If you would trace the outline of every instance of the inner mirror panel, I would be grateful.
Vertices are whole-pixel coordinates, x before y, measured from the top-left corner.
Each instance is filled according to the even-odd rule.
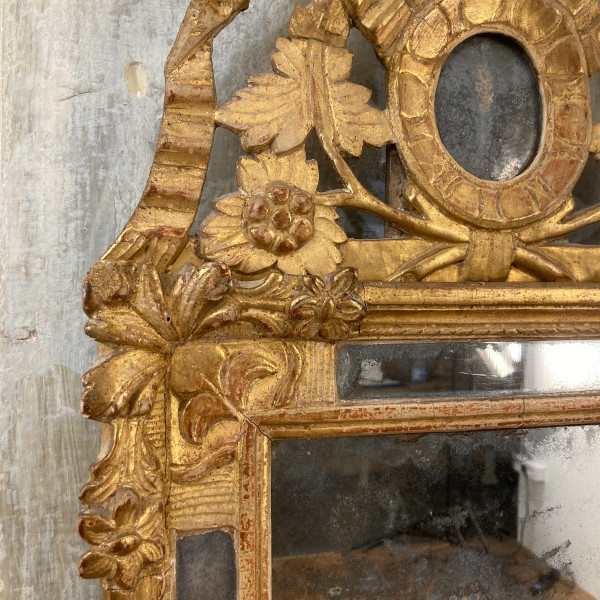
[[[560,600],[591,600],[600,598],[599,504],[600,492],[600,434],[598,426],[470,433],[356,437],[275,441],[272,447],[272,504],[273,600],[359,599],[364,600]]]
[[[446,343],[349,343],[338,350],[337,367],[338,394],[342,400],[364,400],[414,397],[434,400],[443,397],[474,397],[502,395],[563,393],[600,390],[600,341],[530,341],[526,342],[468,342]]]
[[[542,106],[536,74],[524,50],[513,39],[497,34],[482,34],[468,38],[452,51],[443,67],[438,83],[435,102],[436,121],[442,142],[452,157],[467,171],[481,179],[501,181],[515,177],[529,166],[537,154],[542,132]]]
[[[232,536],[224,531],[213,531],[207,533],[183,537],[177,541],[176,550],[176,600],[237,600],[237,580],[234,544]]]

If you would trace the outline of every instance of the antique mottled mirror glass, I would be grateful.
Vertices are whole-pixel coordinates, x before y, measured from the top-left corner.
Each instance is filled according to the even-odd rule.
[[[272,480],[273,556],[273,597],[279,600],[353,598],[364,600],[437,599],[528,600],[532,598],[586,600],[600,597],[598,536],[600,528],[594,512],[600,505],[600,431],[595,426],[497,432],[443,433],[277,441],[273,448]]]
[[[533,161],[538,152],[543,122],[543,111],[538,81],[532,65],[522,47],[515,40],[496,34],[481,34],[466,39],[451,52],[441,72],[436,91],[435,110],[437,126],[442,142],[451,155],[464,169],[482,179],[501,181],[513,178],[524,171]]]

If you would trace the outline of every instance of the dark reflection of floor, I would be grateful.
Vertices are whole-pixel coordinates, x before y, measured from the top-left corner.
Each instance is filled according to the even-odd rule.
[[[327,552],[316,554],[276,558],[273,564],[273,600],[318,600],[341,599],[364,600],[533,600],[595,600],[592,596],[575,587],[542,561],[534,556],[511,538],[500,540],[487,538],[487,550],[479,539],[457,546],[443,541],[406,540],[387,541],[376,547],[345,552]]]

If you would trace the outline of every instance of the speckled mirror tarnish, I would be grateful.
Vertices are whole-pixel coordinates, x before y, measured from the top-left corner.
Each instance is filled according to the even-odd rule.
[[[234,543],[231,535],[221,530],[202,534],[187,536],[178,540],[177,545],[176,571],[177,575],[176,594],[177,600],[236,600],[237,577],[236,572]]]
[[[340,399],[350,401],[389,398],[418,398],[506,396],[600,391],[600,350],[600,343],[593,341],[533,341],[522,342],[491,342],[409,343],[347,343],[338,349],[336,374]],[[563,357],[561,361],[553,361],[553,377],[541,377],[539,373],[548,357]]]
[[[600,339],[600,248],[566,243],[569,234],[600,221],[600,205],[574,213],[573,189],[590,155],[600,157],[600,124],[592,123],[589,77],[600,69],[600,7],[596,0],[315,0],[294,8],[286,37],[276,39],[272,72],[254,76],[226,102],[218,106],[213,65],[213,39],[249,5],[244,1],[192,0],[167,62],[165,107],[152,168],[141,201],[123,231],[87,275],[83,286],[87,333],[99,343],[98,361],[83,377],[82,412],[102,424],[102,451],[81,494],[80,534],[90,546],[78,565],[82,577],[101,579],[105,600],[174,600],[216,582],[195,579],[206,561],[235,560],[235,580],[228,574],[215,591],[235,591],[238,600],[285,600],[278,560],[289,552],[327,551],[303,546],[286,523],[277,477],[295,477],[293,456],[281,463],[278,449],[304,438],[334,463],[333,481],[355,468],[349,454],[336,456],[337,438],[357,440],[389,435],[427,435],[426,460],[440,434],[477,431],[477,436],[506,437],[506,431],[569,426],[588,464],[596,464],[586,441],[600,421],[597,363],[592,347],[579,343]],[[371,377],[379,369],[396,386],[403,373],[391,373],[382,355],[366,365],[375,344],[483,343],[479,358],[496,380],[513,367],[515,382],[478,396],[463,384],[450,399],[439,384],[431,395],[365,394],[366,387],[390,382]],[[506,167],[504,152],[515,146],[497,125],[504,119],[513,131],[530,122],[531,136],[517,162],[526,169],[517,177],[482,179],[462,168],[438,134],[438,114],[467,74],[464,119],[480,120],[476,71],[489,72],[494,92],[489,113],[464,139],[484,158],[482,168]],[[561,593],[568,580],[596,595],[588,583],[552,564],[545,551],[516,528],[509,513],[499,526],[510,545],[492,543],[479,519],[478,541],[511,572],[517,555],[534,561],[536,578],[527,589]],[[236,133],[245,154],[235,162],[236,182],[224,197],[202,199],[213,204],[196,232],[193,228],[207,175],[217,125]],[[363,528],[359,519],[344,538],[352,548],[393,523],[410,520],[410,507],[399,504],[391,516],[392,487],[406,484],[394,474],[390,485],[368,487],[362,498],[382,502],[381,518]],[[374,105],[367,80],[356,81],[351,67],[358,61],[347,48],[351,29],[371,46],[385,71],[386,88]],[[520,453],[510,451],[503,461],[507,493],[529,500],[549,465],[536,460],[522,468]],[[515,353],[484,350],[502,342],[515,352],[525,340],[572,342],[567,352],[546,350],[534,359],[538,385],[529,386]],[[337,211],[364,211],[384,223],[385,239],[349,239]],[[386,154],[385,186],[367,185],[354,169],[367,147]],[[359,378],[349,386],[337,366],[350,358],[347,344],[363,344]],[[455,537],[430,550],[449,559],[458,540],[462,557],[473,553],[471,528],[466,538],[459,522]],[[587,475],[564,489],[592,514],[593,477]],[[519,53],[501,42],[503,61],[492,55],[482,34],[512,39],[522,48],[531,66],[528,72]],[[486,465],[496,446],[486,451],[465,435],[464,464]],[[466,471],[462,493],[474,482],[472,505],[494,477],[475,468]],[[390,467],[375,450],[362,480],[386,482]],[[465,572],[445,566],[440,584],[465,591],[455,577]],[[535,73],[543,123],[536,129],[535,95],[524,94]],[[597,535],[576,545],[597,566]],[[320,581],[311,563],[293,572],[314,587]],[[416,505],[424,508],[431,498],[417,479],[404,494],[421,494]],[[130,63],[130,82],[142,97],[143,70]],[[395,546],[380,558],[388,569],[404,550]],[[340,596],[339,585],[315,591],[315,598]],[[441,129],[449,147],[458,134],[451,123]],[[366,590],[368,568],[350,595]],[[585,364],[593,375],[586,386],[578,375]],[[516,69],[502,79],[502,61]],[[476,70],[465,71],[461,56]]]
[[[436,91],[435,112],[437,125],[442,142],[454,159],[469,172],[482,179],[501,181],[515,177],[529,166],[538,153],[543,123],[543,109],[537,77],[525,52],[518,43],[504,36],[486,34],[469,37],[451,52],[441,72]]]
[[[571,457],[561,444],[571,437],[578,451],[598,461],[599,428],[589,427],[571,432],[564,428],[454,434],[407,435],[280,441],[273,444],[272,465],[273,598],[284,600],[299,598],[359,598],[363,600],[418,600],[428,598],[482,598],[486,600],[510,600],[551,599],[592,600],[600,597],[600,586],[590,561],[599,552],[579,530],[589,526],[597,535],[599,528],[568,490],[573,485],[586,497],[586,480],[594,467],[581,467],[569,474]]]

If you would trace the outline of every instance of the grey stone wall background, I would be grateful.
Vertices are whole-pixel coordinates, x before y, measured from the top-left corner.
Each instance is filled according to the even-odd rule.
[[[151,163],[162,110],[163,66],[187,5],[187,0],[103,0],[99,3],[65,0],[3,0],[0,5],[2,86],[0,156],[0,349],[0,598],[8,600],[55,600],[100,598],[98,583],[79,580],[76,568],[78,557],[86,549],[74,530],[79,507],[77,493],[98,450],[99,427],[79,414],[80,377],[94,361],[95,345],[83,335],[84,316],[80,306],[80,282],[88,269],[115,238],[137,204]],[[255,0],[249,10],[216,39],[215,51],[219,95],[222,102],[251,74],[267,71],[275,37],[284,33],[295,2],[291,0]],[[204,203],[233,189],[239,144],[236,137],[220,130],[211,162]],[[357,50],[357,80],[375,89],[374,102],[384,104],[383,80],[373,54],[356,35],[351,44]],[[367,179],[382,166],[382,153],[369,154],[363,173]]]

